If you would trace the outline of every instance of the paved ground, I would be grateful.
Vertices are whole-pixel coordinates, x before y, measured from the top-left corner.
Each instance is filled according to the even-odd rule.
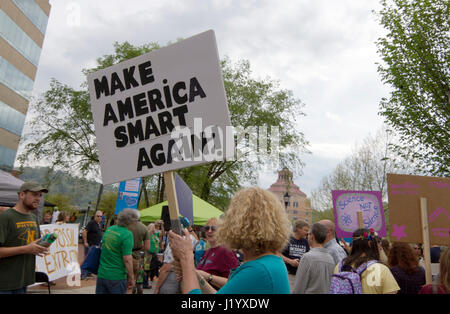
[[[55,285],[51,285],[50,290],[51,294],[95,294],[96,278],[92,278],[87,280],[83,280],[79,281],[79,285],[69,286],[67,283],[67,278],[65,277],[54,281]],[[34,286],[29,287],[27,290],[29,294],[48,294],[48,289],[47,284],[39,284]],[[154,289],[143,289],[144,294],[153,294]],[[153,283],[156,285],[156,282]]]

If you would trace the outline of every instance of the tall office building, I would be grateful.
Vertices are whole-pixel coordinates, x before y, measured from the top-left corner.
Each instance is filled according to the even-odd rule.
[[[17,151],[21,136],[38,66],[51,7],[48,0],[0,0],[0,169],[11,171],[15,161]]]

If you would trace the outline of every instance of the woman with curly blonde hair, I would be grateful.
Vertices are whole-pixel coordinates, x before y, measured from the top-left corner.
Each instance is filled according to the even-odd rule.
[[[230,274],[227,283],[216,293],[233,294],[277,294],[290,293],[287,271],[280,253],[287,243],[290,235],[290,223],[281,202],[270,192],[260,188],[252,187],[240,191],[234,196],[224,217],[219,223],[216,233],[218,242],[232,249],[240,249],[244,254],[244,263]],[[183,293],[215,292],[202,277],[197,277],[195,270],[191,243],[177,234],[170,232],[170,237],[174,254],[180,262],[178,272],[183,281]]]

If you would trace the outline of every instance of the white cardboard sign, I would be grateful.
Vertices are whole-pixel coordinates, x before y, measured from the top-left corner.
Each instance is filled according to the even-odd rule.
[[[88,75],[88,82],[103,184],[109,184],[130,179],[201,164],[216,160],[222,160],[234,157],[234,143],[217,48],[214,32],[210,30],[163,48],[156,50]]]
[[[54,243],[51,244],[49,248],[49,254],[45,255],[42,257],[36,256],[36,270],[47,274],[50,281],[70,275],[80,274],[80,267],[78,261],[78,236],[79,224],[48,224],[40,226],[41,233],[41,237],[48,233],[57,233],[57,238]]]

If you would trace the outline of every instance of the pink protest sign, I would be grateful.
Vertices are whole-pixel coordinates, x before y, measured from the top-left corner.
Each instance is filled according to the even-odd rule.
[[[362,213],[363,222],[364,228],[373,228],[381,238],[386,236],[386,229],[381,192],[379,191],[350,191],[336,190],[332,192],[336,232],[337,237],[342,237],[347,238],[352,237],[353,232],[359,228],[358,217],[358,212]]]

